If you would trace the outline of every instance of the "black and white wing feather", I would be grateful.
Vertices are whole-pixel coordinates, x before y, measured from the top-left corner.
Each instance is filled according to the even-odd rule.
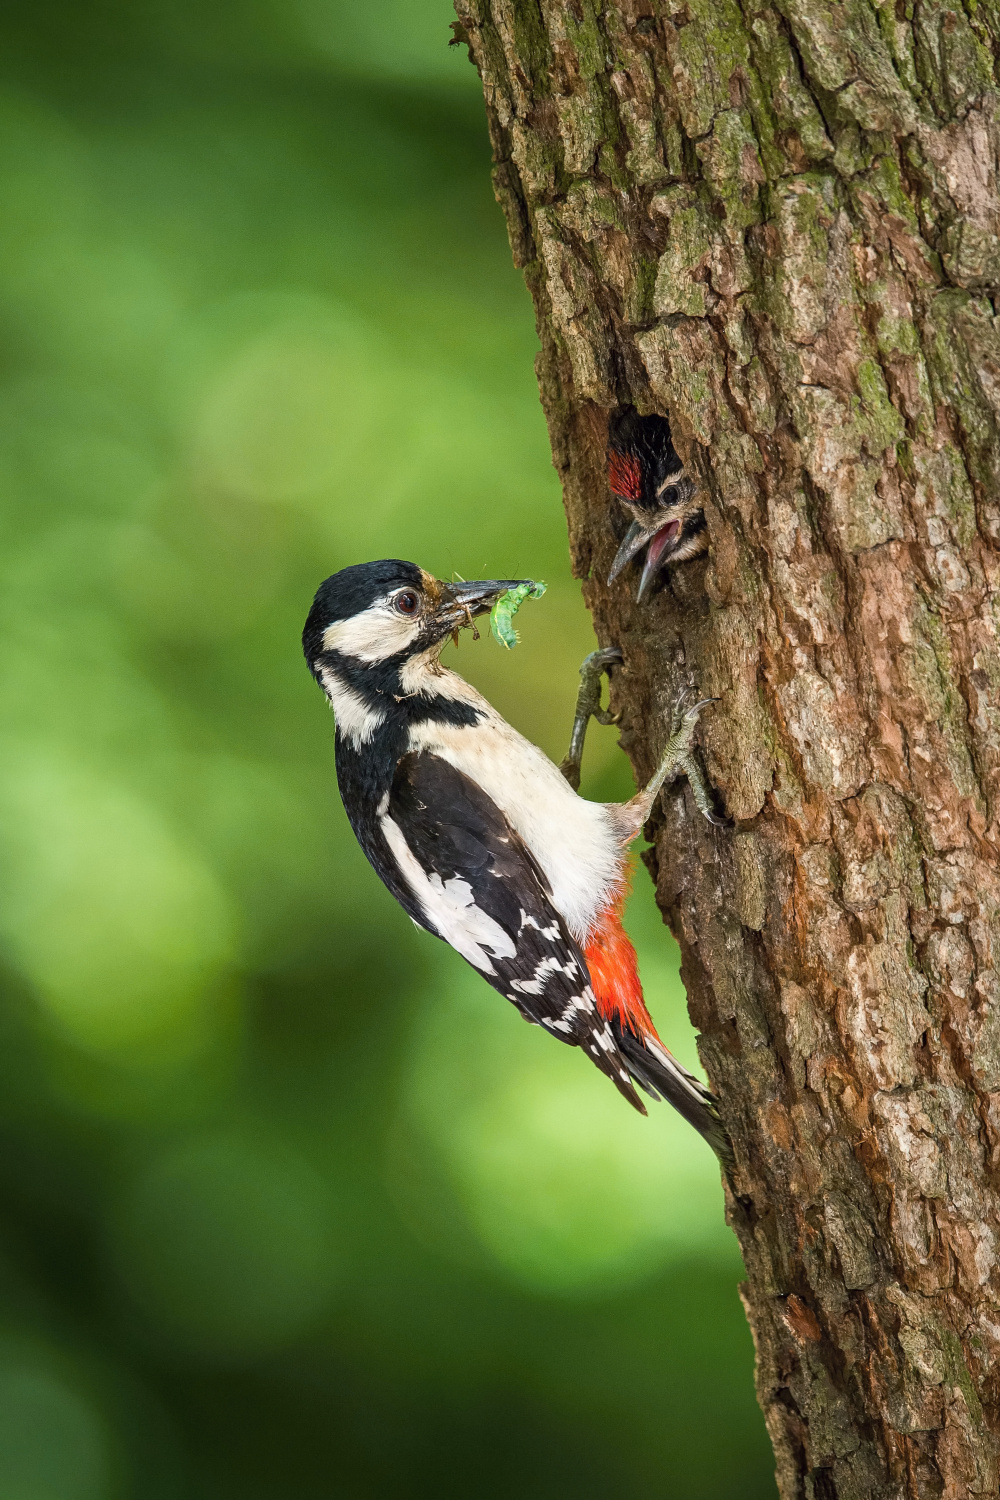
[[[540,1025],[567,1044],[580,1046],[634,1107],[645,1114],[610,1026],[597,1011],[586,961],[551,900],[545,877],[528,849],[490,797],[465,774],[432,753],[408,753],[398,763],[387,804],[380,809],[379,828],[406,889],[406,906],[428,930],[450,943],[532,1023]]]

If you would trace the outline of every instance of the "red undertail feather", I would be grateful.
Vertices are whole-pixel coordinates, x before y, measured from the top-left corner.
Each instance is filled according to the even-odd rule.
[[[623,895],[603,913],[584,950],[598,1012],[611,1027],[631,1078],[656,1099],[666,1099],[699,1131],[725,1163],[732,1164],[732,1148],[713,1098],[703,1084],[678,1062],[660,1042],[643,999],[635,952],[622,924]]]
[[[598,1011],[607,1021],[616,1018],[641,1038],[650,1036],[658,1040],[656,1031],[644,1001],[635,951],[622,923],[623,897],[603,913],[585,948],[585,953]]]

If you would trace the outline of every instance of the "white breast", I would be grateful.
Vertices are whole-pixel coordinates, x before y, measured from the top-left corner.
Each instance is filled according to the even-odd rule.
[[[511,727],[477,691],[456,674],[439,668],[434,676],[433,691],[474,705],[483,716],[478,725],[469,728],[430,723],[414,726],[409,733],[412,749],[433,752],[466,774],[490,796],[531,851],[547,877],[555,904],[577,942],[583,942],[624,881],[626,856],[604,805],[581,799],[545,754]]]

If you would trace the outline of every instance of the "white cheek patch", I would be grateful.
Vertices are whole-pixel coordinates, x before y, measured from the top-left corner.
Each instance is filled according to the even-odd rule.
[[[380,820],[380,828],[405,880],[435,929],[460,955],[484,974],[492,975],[496,972],[489,957],[508,958],[515,956],[516,948],[510,937],[489,914],[476,906],[471,887],[467,882],[456,877],[443,882],[437,872],[428,877],[407,844],[401,830],[392,818],[384,815]]]
[[[379,601],[351,618],[335,622],[325,629],[322,639],[324,648],[367,663],[376,663],[411,647],[419,636],[421,625],[420,616],[410,617],[400,615],[386,599]]]
[[[385,720],[385,711],[370,708],[359,694],[342,681],[338,674],[323,666],[320,671],[321,682],[334,711],[338,731],[342,734],[356,747],[371,742],[376,731]]]

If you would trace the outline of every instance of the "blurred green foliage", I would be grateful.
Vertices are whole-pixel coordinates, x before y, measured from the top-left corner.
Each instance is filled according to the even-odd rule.
[[[526,1027],[453,953],[411,928],[354,846],[335,792],[331,720],[299,657],[298,632],[317,582],[349,561],[404,555],[445,576],[544,576],[551,586],[513,655],[464,638],[458,664],[557,759],[563,750],[590,624],[568,571],[562,515],[534,384],[532,313],[490,195],[481,97],[464,53],[448,47],[448,0],[216,0],[9,0],[0,17],[0,483],[3,500],[0,701],[3,1011],[0,1020],[0,1497],[4,1500],[330,1500],[334,1497],[747,1498],[774,1492],[736,1289],[740,1269],[709,1150],[664,1107],[639,1120],[579,1055]],[[652,1007],[672,1047],[697,1064],[671,947],[642,874],[630,912]],[[610,799],[631,786],[613,731],[593,731],[583,791]]]

